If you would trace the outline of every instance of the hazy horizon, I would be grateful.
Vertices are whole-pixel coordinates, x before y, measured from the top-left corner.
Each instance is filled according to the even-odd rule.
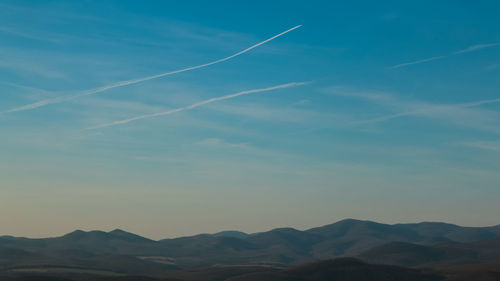
[[[253,233],[280,227],[311,228],[347,218],[363,219],[386,223],[437,221],[466,226],[498,225],[500,188],[500,23],[498,16],[500,3],[492,1],[466,3],[421,1],[370,3],[259,1],[248,3],[219,2],[97,1],[45,1],[39,2],[0,0],[0,235],[32,237],[59,236],[78,229],[110,231],[117,228],[153,239],[235,230]]]

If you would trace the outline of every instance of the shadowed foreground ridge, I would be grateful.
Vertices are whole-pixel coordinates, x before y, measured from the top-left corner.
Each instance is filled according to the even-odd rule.
[[[330,260],[307,264],[286,269],[270,269],[265,267],[250,269],[234,269],[229,267],[216,270],[212,269],[203,269],[198,271],[184,272],[175,272],[165,273],[163,277],[159,278],[140,276],[105,277],[79,276],[73,278],[42,275],[20,276],[12,276],[2,280],[15,281],[60,281],[79,280],[102,281],[170,281],[178,280],[207,281],[211,280],[242,281],[258,280],[265,281],[325,281],[329,280],[348,281],[396,281],[400,280],[411,281],[432,281],[443,280],[444,277],[436,273],[432,273],[417,269],[412,269],[395,266],[383,265],[376,265],[368,264],[352,258],[340,258],[342,259]]]
[[[420,270],[404,268],[395,266],[381,265],[376,265],[368,264],[352,258],[341,258],[343,259],[328,260],[296,267],[283,271],[271,273],[258,273],[235,277],[227,280],[234,281],[246,281],[255,280],[270,281],[274,280],[281,281],[326,281],[330,280],[347,281],[367,281],[390,280],[425,281],[443,280],[442,276],[432,273],[426,273]]]

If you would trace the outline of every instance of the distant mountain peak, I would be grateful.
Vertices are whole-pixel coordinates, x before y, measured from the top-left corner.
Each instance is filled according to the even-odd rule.
[[[103,231],[98,230],[86,231],[80,230],[76,230],[74,231],[69,233],[61,237],[53,238],[55,239],[60,238],[72,240],[83,240],[93,238],[105,238],[107,235],[107,233]]]
[[[123,238],[128,240],[145,241],[154,241],[149,239],[133,233],[122,230],[123,229],[116,229],[111,231],[106,234],[110,235],[114,237],[121,238]]]
[[[69,237],[82,236],[86,234],[88,232],[78,229],[76,230],[71,232],[64,235],[62,236],[65,237]]]
[[[247,237],[250,235],[244,232],[232,230],[227,230],[229,231],[223,231],[213,234],[213,236],[218,237],[227,237],[238,238],[242,239]]]
[[[114,234],[132,234],[132,233],[125,231],[121,229],[117,228],[118,229],[115,229],[111,231],[110,231],[107,233]]]

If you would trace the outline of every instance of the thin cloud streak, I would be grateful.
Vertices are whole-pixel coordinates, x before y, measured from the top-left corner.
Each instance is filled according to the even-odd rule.
[[[333,88],[333,94],[339,96],[358,98],[390,109],[394,112],[376,117],[347,122],[347,126],[355,127],[370,124],[376,124],[395,119],[414,116],[420,118],[426,118],[439,120],[456,125],[489,132],[500,133],[498,120],[499,114],[495,109],[477,108],[484,105],[500,104],[500,98],[480,100],[462,103],[458,103],[438,104],[415,100],[402,100],[390,95],[378,92],[373,93],[367,92],[356,92],[352,93],[340,91]]]
[[[496,42],[498,43],[484,44],[480,44],[471,46],[465,49],[454,52],[453,55],[456,55],[471,52],[491,47],[500,46],[500,42]]]
[[[464,49],[456,51],[452,53],[447,55],[437,56],[410,62],[400,64],[389,67],[389,69],[395,69],[408,66],[424,63],[428,62],[442,59],[462,54],[476,51],[487,48],[498,46],[500,46],[500,42],[496,42],[498,43],[484,44],[474,45]]]
[[[423,108],[415,110],[404,112],[394,114],[356,122],[361,124],[366,123],[377,123],[401,117],[424,114],[433,113],[459,108],[469,108],[483,105],[485,104],[500,103],[500,99],[490,99],[488,100],[484,100],[466,103],[456,104],[441,105],[423,106]]]
[[[412,65],[419,64],[436,60],[442,59],[447,57],[449,56],[435,56],[437,57],[433,57],[416,61],[412,62],[404,63],[393,66],[388,69],[395,69],[403,67]]]
[[[97,88],[83,91],[73,95],[50,99],[43,100],[38,102],[15,108],[6,111],[3,113],[9,113],[33,109],[53,104],[69,101],[77,98],[100,93],[110,89],[116,88],[139,83],[175,74],[185,72],[202,68],[224,62],[241,55],[251,50],[301,27],[303,25],[298,25],[287,30],[265,40],[249,47],[241,51],[227,57],[207,63],[182,69],[159,74],[141,78],[122,81]]]
[[[463,145],[484,150],[499,152],[500,152],[500,142],[481,141],[478,141],[474,142],[466,142],[461,144]]]
[[[104,124],[92,127],[87,128],[84,130],[92,130],[97,129],[124,124],[143,119],[156,117],[168,115],[187,110],[189,110],[211,103],[218,101],[234,98],[239,96],[281,89],[298,86],[305,85],[310,82],[293,82],[289,83],[265,88],[249,90],[210,99],[179,108],[157,113],[143,115],[131,118]]]

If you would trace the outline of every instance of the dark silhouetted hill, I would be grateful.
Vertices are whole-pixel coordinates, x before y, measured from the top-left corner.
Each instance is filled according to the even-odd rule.
[[[308,264],[277,272],[256,273],[239,276],[228,279],[226,281],[251,281],[255,280],[264,281],[329,281],[333,280],[338,281],[395,281],[399,280],[412,281],[435,281],[443,279],[439,274],[427,273],[420,270],[394,266],[380,265],[373,265],[349,258],[341,258],[343,259],[329,260]]]
[[[500,262],[496,262],[494,263],[488,263],[460,265],[449,266],[445,266],[435,269],[442,275],[446,277],[445,281],[500,281]]]
[[[484,262],[500,261],[500,239],[494,239],[468,243],[460,243],[456,242],[450,243],[443,243],[435,245],[421,245],[403,242],[393,242],[375,247],[360,254],[358,257],[366,261],[375,263],[392,264],[407,266],[432,266],[438,264],[460,264]]]

